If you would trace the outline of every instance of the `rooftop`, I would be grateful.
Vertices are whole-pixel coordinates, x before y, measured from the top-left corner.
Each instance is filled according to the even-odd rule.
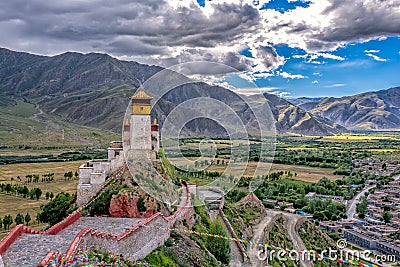
[[[154,98],[150,96],[142,89],[144,88],[140,87],[133,96],[129,97],[132,99],[133,99],[150,100]]]

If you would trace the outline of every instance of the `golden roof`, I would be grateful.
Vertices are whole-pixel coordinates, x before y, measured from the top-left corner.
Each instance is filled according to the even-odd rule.
[[[129,98],[134,99],[142,99],[149,100],[154,99],[150,96],[140,87],[136,92],[135,95],[134,95]]]

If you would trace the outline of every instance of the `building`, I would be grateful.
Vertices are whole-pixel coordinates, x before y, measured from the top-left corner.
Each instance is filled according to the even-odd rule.
[[[364,234],[357,232],[353,230],[344,230],[344,238],[350,243],[360,247],[363,248],[370,250],[376,250],[377,246],[377,241],[374,239]]]
[[[139,88],[135,94],[130,97],[131,101],[131,111],[130,118],[125,120],[123,127],[122,141],[115,141],[111,142],[107,151],[107,159],[98,159],[90,160],[80,166],[79,171],[79,182],[77,190],[77,204],[80,205],[88,200],[92,196],[96,194],[102,187],[106,180],[106,177],[112,172],[125,163],[125,153],[130,150],[140,150],[145,152],[149,159],[156,160],[156,155],[160,148],[158,126],[156,119],[151,125],[151,103],[152,97],[146,94],[142,88]]]

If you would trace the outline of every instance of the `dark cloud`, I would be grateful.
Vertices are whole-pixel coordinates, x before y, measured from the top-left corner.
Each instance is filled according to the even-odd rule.
[[[400,34],[400,0],[359,0],[349,1],[339,0],[315,1],[311,3],[309,8],[300,8],[282,13],[265,10],[260,11],[250,0],[234,0],[230,1],[218,0],[207,2],[207,6],[212,7],[213,11],[208,13],[194,1],[165,0],[148,0],[144,1],[120,0],[109,1],[103,0],[68,0],[64,1],[44,0],[8,0],[0,2],[0,45],[11,49],[46,54],[60,53],[65,51],[98,52],[105,52],[121,58],[136,60],[146,63],[169,65],[192,60],[212,60],[229,65],[239,70],[251,70],[256,66],[259,71],[267,71],[275,68],[283,63],[283,58],[278,55],[272,45],[281,43],[285,43],[311,51],[321,51],[333,49],[340,43],[383,36]],[[254,58],[245,57],[238,53],[245,48],[250,48]],[[301,13],[309,9],[314,11],[311,15]],[[267,17],[262,12],[267,12]]]

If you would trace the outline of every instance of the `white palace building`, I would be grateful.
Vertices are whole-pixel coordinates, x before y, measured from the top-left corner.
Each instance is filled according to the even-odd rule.
[[[156,154],[159,150],[159,138],[158,125],[156,119],[151,125],[151,103],[152,97],[148,95],[142,88],[139,88],[135,94],[130,97],[132,106],[130,118],[126,120],[123,129],[122,141],[111,141],[108,150],[108,155],[107,159],[96,159],[90,160],[80,166],[79,171],[79,182],[77,190],[77,204],[80,205],[86,201],[100,190],[105,182],[107,176],[119,167],[123,165],[125,161],[124,154],[124,150],[136,150],[145,151],[150,159],[156,159]]]

